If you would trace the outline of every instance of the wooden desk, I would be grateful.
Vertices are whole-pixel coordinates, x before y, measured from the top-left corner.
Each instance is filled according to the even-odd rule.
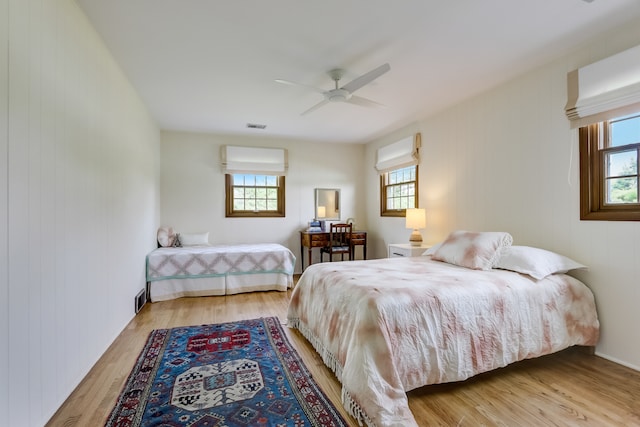
[[[300,231],[301,247],[301,270],[304,271],[304,247],[308,248],[308,253],[309,265],[312,265],[312,252],[313,248],[326,246],[329,239],[329,231],[319,232],[309,232],[305,230]],[[350,238],[351,248],[351,259],[354,259],[355,255],[355,246],[363,246],[363,259],[366,259],[367,231],[353,231]]]

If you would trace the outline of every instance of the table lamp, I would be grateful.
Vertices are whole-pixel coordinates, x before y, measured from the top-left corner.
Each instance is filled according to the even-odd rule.
[[[412,208],[410,209],[406,209],[406,228],[413,229],[413,231],[409,239],[412,246],[420,246],[423,240],[421,234],[419,230],[426,227],[426,218],[425,209],[419,208]]]

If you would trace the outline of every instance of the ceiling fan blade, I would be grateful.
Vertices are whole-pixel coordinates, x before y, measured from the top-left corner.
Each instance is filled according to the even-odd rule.
[[[324,100],[316,104],[310,108],[300,114],[303,116],[312,112],[321,107],[329,102],[329,100],[325,99]]]
[[[369,83],[390,70],[390,64],[386,63],[370,71],[346,84],[342,88],[352,93],[365,85]]]
[[[289,85],[302,87],[313,90],[315,92],[322,93],[326,92],[324,90],[308,85],[291,81],[280,79],[276,79],[275,81],[279,83]]]
[[[353,95],[352,95],[348,101],[347,102],[358,105],[368,107],[387,107],[384,105],[366,98],[361,97]]]

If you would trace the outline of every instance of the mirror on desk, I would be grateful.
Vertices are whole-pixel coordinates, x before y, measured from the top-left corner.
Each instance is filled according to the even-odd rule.
[[[340,220],[340,189],[315,188],[315,219],[320,221],[327,220]]]

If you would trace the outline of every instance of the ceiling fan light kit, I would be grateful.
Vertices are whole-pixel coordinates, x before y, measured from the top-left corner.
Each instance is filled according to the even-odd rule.
[[[304,87],[320,93],[325,97],[322,101],[300,114],[305,115],[330,102],[346,102],[361,106],[374,107],[378,107],[383,105],[365,98],[353,96],[353,92],[368,84],[390,70],[390,65],[386,63],[356,78],[340,88],[339,82],[344,74],[344,69],[334,69],[329,71],[328,74],[335,83],[334,89],[325,91],[311,86],[280,79],[275,82]]]
[[[352,94],[347,91],[346,90],[337,88],[329,91],[325,93],[325,98],[332,102],[343,102],[347,101],[351,98]]]

